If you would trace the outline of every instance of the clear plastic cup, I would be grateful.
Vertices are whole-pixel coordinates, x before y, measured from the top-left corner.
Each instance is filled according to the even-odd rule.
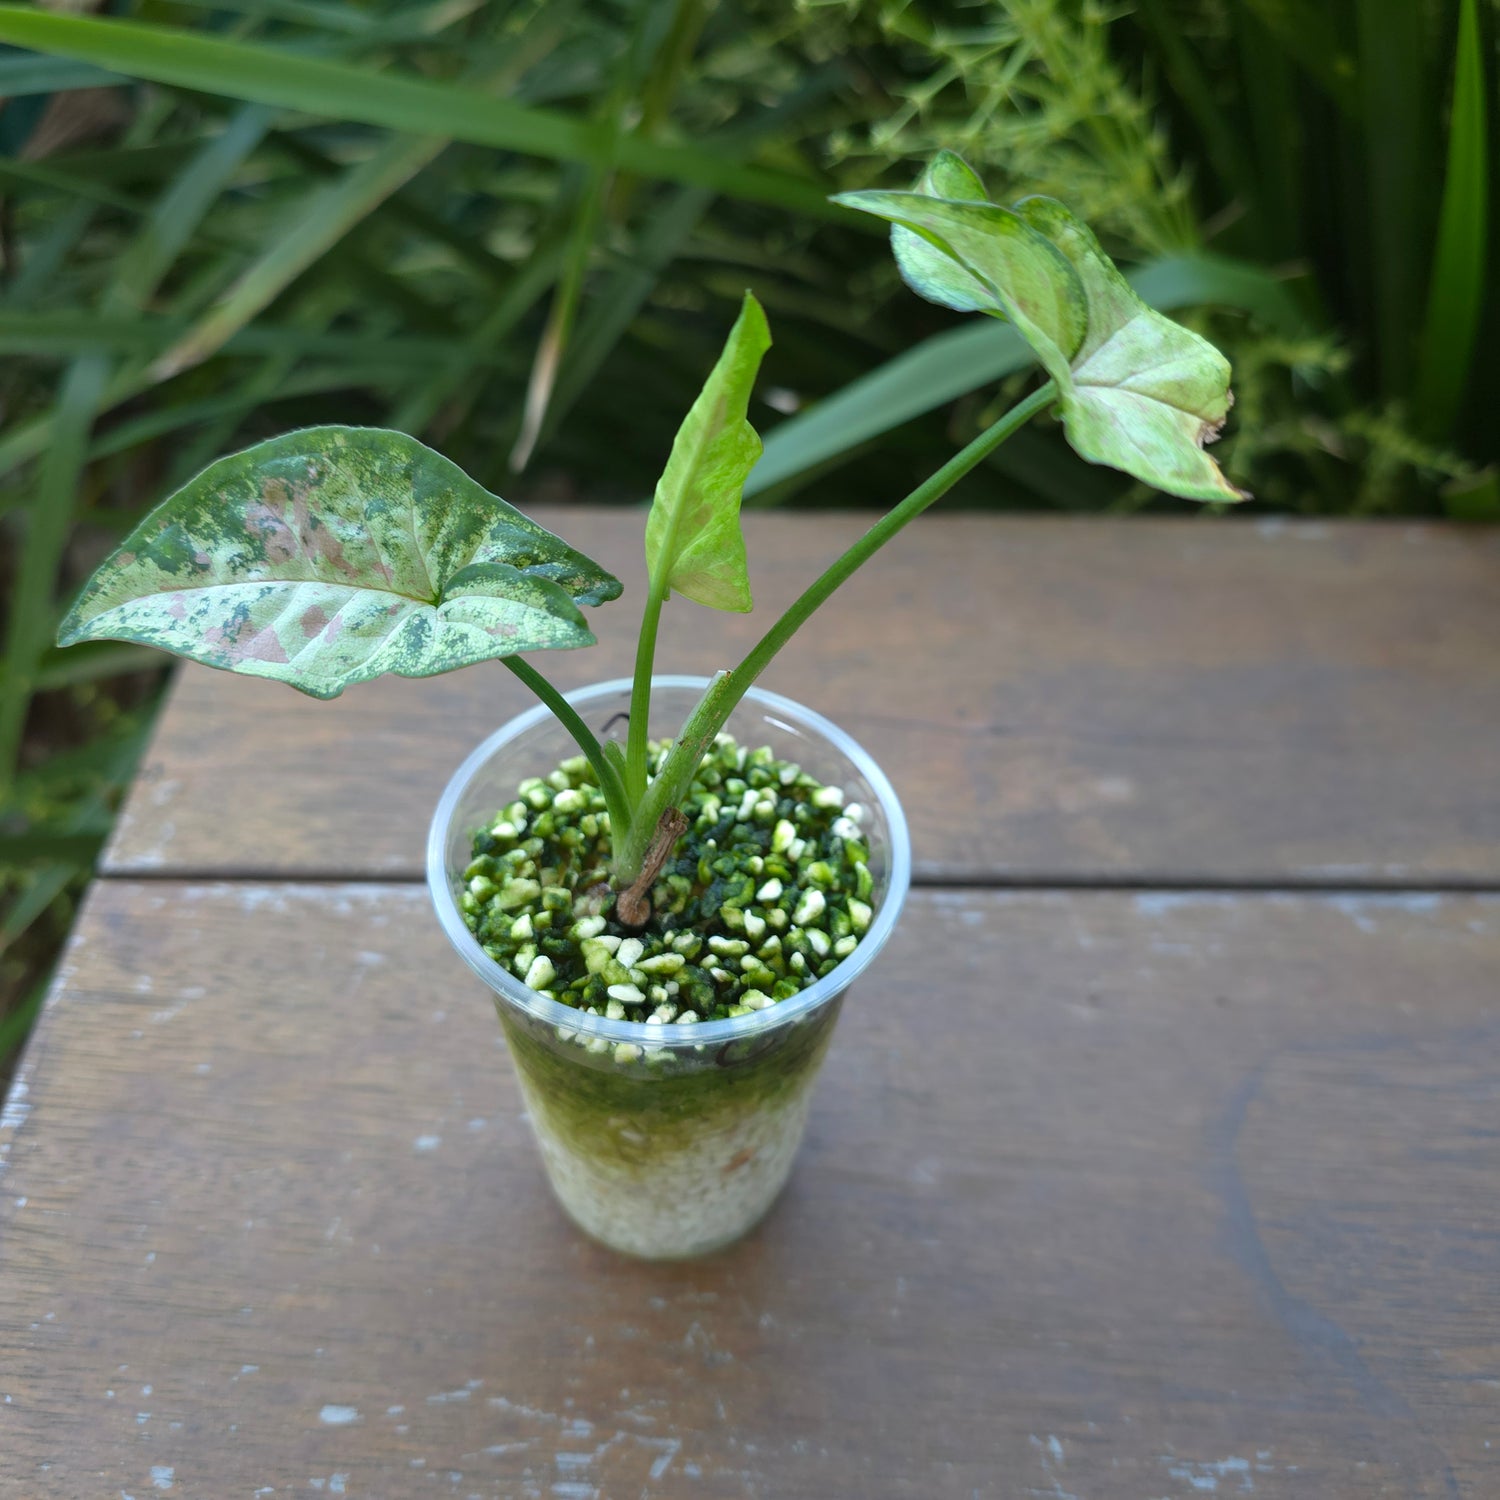
[[[511,721],[478,747],[455,773],[436,810],[428,841],[427,879],[439,919],[458,952],[493,994],[551,1186],[567,1213],[586,1232],[618,1251],[655,1260],[704,1254],[740,1238],[764,1215],[785,1183],[802,1136],[813,1085],[848,986],[878,954],[893,929],[909,887],[910,847],[904,815],[887,778],[864,750],[833,723],[783,697],[752,688],[730,719],[727,730],[749,749],[765,745],[866,809],[860,829],[870,851],[873,917],[856,950],[829,974],[789,999],[734,1019],[661,1025],[591,1016],[534,992],[488,956],[467,926],[457,903],[476,830],[487,826],[525,778],[549,773],[578,747],[541,704]],[[654,679],[651,735],[665,738],[675,734],[707,684],[702,678],[667,676]],[[567,698],[601,739],[629,706],[631,682],[621,679],[573,692]]]

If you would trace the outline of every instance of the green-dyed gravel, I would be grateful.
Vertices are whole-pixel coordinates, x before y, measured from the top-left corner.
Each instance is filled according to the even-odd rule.
[[[764,747],[749,751],[722,734],[700,769],[686,806],[689,828],[652,889],[652,921],[635,933],[612,921],[613,895],[608,889],[609,819],[592,770],[582,755],[563,762],[550,776],[522,781],[514,800],[477,834],[460,904],[467,924],[492,958],[537,992],[591,1014],[649,1023],[686,1023],[734,1017],[778,1003],[827,974],[851,953],[872,918],[872,879],[859,826],[864,810]],[[652,745],[652,772],[659,768],[666,746]]]

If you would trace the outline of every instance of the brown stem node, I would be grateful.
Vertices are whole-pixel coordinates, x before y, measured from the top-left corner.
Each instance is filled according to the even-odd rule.
[[[645,854],[640,875],[627,889],[619,893],[615,907],[616,918],[621,925],[630,928],[642,928],[651,917],[650,890],[677,841],[688,827],[688,819],[680,809],[672,807],[662,813]]]

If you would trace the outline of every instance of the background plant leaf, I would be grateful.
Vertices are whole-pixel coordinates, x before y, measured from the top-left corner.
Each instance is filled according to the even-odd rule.
[[[748,292],[720,357],[683,422],[655,494],[646,527],[646,556],[654,592],[669,588],[694,601],[717,609],[746,612],[752,605],[739,515],[744,482],[762,452],[759,437],[746,419],[747,405],[761,361],[771,342],[765,316],[758,302]]]
[[[1436,246],[1433,253],[1427,307],[1418,353],[1418,376],[1415,400],[1418,415],[1429,435],[1440,435],[1450,429],[1462,405],[1479,336],[1485,299],[1491,183],[1485,73],[1476,0],[1460,0],[1451,117],[1444,185]]]
[[[619,581],[482,487],[449,461],[406,435],[379,429],[323,427],[285,435],[215,463],[149,515],[91,580],[61,628],[61,643],[106,638],[149,644],[222,669],[285,681],[314,697],[334,697],[348,685],[381,675],[426,676],[522,651],[593,644],[578,607],[618,597]]]

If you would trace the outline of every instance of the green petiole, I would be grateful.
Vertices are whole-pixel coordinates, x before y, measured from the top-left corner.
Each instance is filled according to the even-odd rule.
[[[580,716],[556,687],[520,656],[513,655],[502,658],[506,665],[553,713],[574,739],[595,771],[610,817],[612,830],[630,829],[632,820],[632,800],[627,794],[619,773],[600,743]]]
[[[661,816],[685,798],[698,764],[748,689],[805,622],[870,557],[1034,416],[1056,400],[1056,386],[1050,381],[1008,411],[876,523],[793,602],[733,672],[717,674],[679,734],[663,768],[636,804],[628,836],[614,841],[616,882],[628,884],[638,877],[644,847]],[[634,688],[640,692],[641,680],[638,674]]]

